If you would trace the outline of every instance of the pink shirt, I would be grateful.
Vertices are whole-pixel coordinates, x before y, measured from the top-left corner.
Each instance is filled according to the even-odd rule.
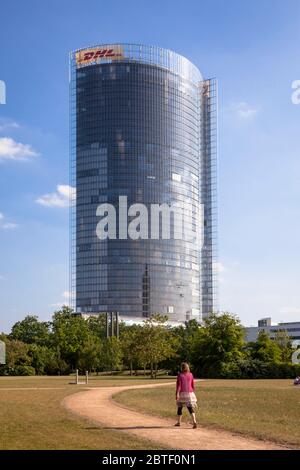
[[[195,391],[194,380],[193,374],[190,372],[182,372],[178,374],[177,379],[176,390],[176,394],[178,394],[181,392],[188,392],[190,393]]]

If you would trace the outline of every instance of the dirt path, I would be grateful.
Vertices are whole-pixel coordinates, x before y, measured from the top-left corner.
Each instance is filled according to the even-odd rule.
[[[122,391],[140,388],[149,388],[170,385],[165,383],[137,386],[128,386],[95,388],[68,396],[63,401],[63,406],[70,411],[99,425],[105,428],[118,430],[138,436],[166,446],[166,448],[189,450],[268,450],[283,449],[283,447],[269,442],[261,441],[233,434],[229,432],[208,429],[200,427],[194,431],[189,425],[183,424],[181,428],[174,428],[174,421],[151,416],[130,410],[115,402],[111,397],[115,394]]]

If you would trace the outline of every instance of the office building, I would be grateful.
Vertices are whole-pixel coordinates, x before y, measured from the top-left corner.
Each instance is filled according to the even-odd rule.
[[[146,318],[156,313],[167,315],[171,321],[183,322],[193,318],[200,320],[216,309],[216,283],[214,270],[216,259],[216,243],[217,93],[216,80],[205,80],[197,67],[177,53],[157,47],[131,44],[111,44],[90,47],[72,52],[70,56],[70,123],[71,185],[76,188],[76,201],[71,208],[71,280],[72,306],[77,313],[88,314],[116,311],[124,318]],[[163,207],[179,207],[182,215],[183,228],[180,236],[174,213],[170,211],[170,223],[161,220]],[[117,227],[107,227],[108,237],[104,237],[100,229],[101,221],[108,213]],[[133,220],[142,214],[144,227]],[[158,219],[153,220],[154,207],[159,209]],[[110,213],[112,205],[116,210],[115,215]],[[148,211],[145,216],[144,206]]]

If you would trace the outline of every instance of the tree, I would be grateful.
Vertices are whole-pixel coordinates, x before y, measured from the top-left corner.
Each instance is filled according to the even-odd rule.
[[[20,321],[13,325],[10,337],[12,339],[18,340],[28,344],[33,344],[46,345],[49,341],[49,330],[50,322],[39,322],[38,318],[37,316],[27,315],[24,320]]]
[[[130,371],[130,375],[132,375],[134,365],[138,368],[139,362],[139,338],[141,334],[141,326],[135,324],[127,327],[123,327],[120,335],[123,358],[124,364],[128,367]]]
[[[106,316],[105,314],[101,314],[96,316],[92,316],[87,319],[88,326],[92,335],[100,339],[101,340],[106,338]]]
[[[31,359],[28,353],[29,349],[28,345],[18,340],[11,340],[6,342],[6,363],[9,368],[13,368],[17,365],[26,365],[31,366]]]
[[[103,343],[100,364],[104,371],[110,371],[112,375],[114,370],[120,370],[122,365],[122,349],[121,344],[119,339],[115,337],[108,337]]]
[[[102,345],[101,344],[99,338],[91,336],[80,350],[78,358],[78,367],[83,371],[95,371],[99,369],[101,364]]]
[[[198,375],[203,374],[210,375],[215,374],[222,369],[222,363],[234,362],[243,357],[243,351],[245,331],[241,324],[239,319],[234,315],[226,312],[221,314],[213,314],[204,320],[204,325],[197,330],[193,344],[192,363],[195,368]]]
[[[174,374],[178,373],[180,364],[180,362],[185,362],[192,363],[192,356],[199,328],[199,323],[195,320],[191,320],[182,325],[173,328],[171,332],[174,338],[174,342],[176,349],[176,353],[169,359],[165,363],[166,367],[170,369]]]
[[[278,330],[275,335],[274,341],[275,341],[281,352],[281,361],[286,363],[290,363],[294,349],[293,350],[291,338],[286,330]]]
[[[64,360],[74,369],[78,367],[79,353],[88,343],[89,339],[93,336],[89,328],[89,324],[85,319],[78,315],[74,315],[70,308],[64,306],[61,311],[54,312],[52,326],[52,345],[59,353],[62,359]]]
[[[71,370],[71,368],[69,364],[63,359],[62,358],[58,349],[57,350],[53,349],[49,349],[49,354],[45,368],[45,374],[50,375],[66,375],[70,374]]]
[[[280,362],[281,358],[281,351],[279,346],[276,342],[271,340],[269,336],[266,332],[262,330],[259,334],[257,340],[248,344],[247,349],[249,350],[250,356],[254,359],[256,359],[265,363],[276,363]]]
[[[37,375],[43,375],[47,366],[51,352],[50,351],[46,346],[41,346],[37,344],[31,344],[29,347],[28,352],[29,357],[30,356],[31,360],[31,364],[34,368]]]
[[[1,339],[6,343],[6,364],[0,367],[0,371],[1,375],[33,375],[34,369],[32,372],[31,365],[31,359],[28,353],[29,349],[28,345],[18,340],[12,340],[6,337]]]
[[[168,318],[166,316],[156,315],[152,315],[149,319],[145,320],[137,339],[137,350],[139,362],[145,367],[150,364],[151,378],[156,377],[158,365],[165,360],[175,355],[175,342],[174,337],[168,329],[165,324]]]
[[[61,357],[59,352],[54,349],[51,349],[46,346],[42,346],[34,344],[30,344],[28,350],[28,354],[31,359],[31,364],[34,369],[37,375],[49,375],[60,374],[58,375],[69,373],[70,369],[66,363]]]

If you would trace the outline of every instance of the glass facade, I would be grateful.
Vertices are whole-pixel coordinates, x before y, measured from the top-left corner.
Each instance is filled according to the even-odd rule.
[[[148,46],[130,45],[102,45],[71,53],[70,75],[71,185],[76,187],[76,203],[72,205],[70,212],[72,307],[79,313],[95,313],[117,311],[124,317],[143,318],[155,313],[166,314],[171,321],[183,321],[208,315],[215,309],[215,283],[214,274],[215,252],[215,227],[216,97],[216,81],[204,81],[198,69],[186,59],[170,51]],[[95,214],[99,205],[105,203],[113,205],[119,218],[119,196],[126,196],[128,207],[134,204],[144,204],[150,211],[153,204],[179,205],[183,209],[184,236],[180,239],[159,237],[133,240],[121,234],[121,230],[117,226],[117,239],[100,240],[95,231],[100,218]],[[203,232],[203,243],[196,243],[191,233],[198,229],[196,214],[200,205],[204,211]],[[152,221],[150,214],[147,222],[150,234]],[[170,218],[171,233],[174,228],[174,220]]]

